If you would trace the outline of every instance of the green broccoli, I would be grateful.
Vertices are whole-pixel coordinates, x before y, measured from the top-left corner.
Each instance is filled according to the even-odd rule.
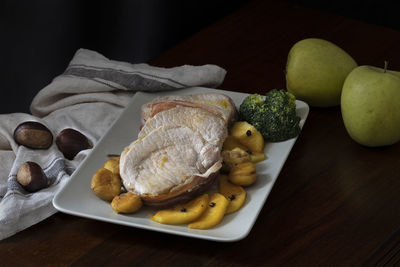
[[[259,110],[264,104],[264,96],[257,94],[251,94],[243,100],[242,104],[240,105],[239,114],[241,120],[248,121],[252,120],[253,115],[255,110]]]
[[[273,89],[266,94],[265,98],[258,94],[252,94],[245,98],[240,106],[239,111],[240,119],[246,121],[254,126],[258,130],[260,131],[266,141],[275,142],[283,141],[297,136],[300,131],[299,123],[300,119],[296,114],[296,110],[295,97],[290,93],[283,90],[279,90]]]

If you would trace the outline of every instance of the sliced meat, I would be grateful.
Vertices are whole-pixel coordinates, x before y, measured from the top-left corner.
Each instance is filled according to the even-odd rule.
[[[160,207],[175,204],[181,201],[187,201],[190,196],[194,193],[202,190],[207,186],[211,185],[221,167],[221,153],[219,145],[215,145],[207,142],[199,132],[186,126],[172,125],[165,125],[156,128],[143,137],[138,139],[125,149],[121,155],[120,166],[120,172],[123,183],[126,189],[140,195],[146,204]]]
[[[236,114],[236,109],[234,104],[231,98],[222,94],[210,93],[208,94],[186,95],[173,95],[165,96],[154,98],[151,102],[147,103],[142,106],[142,122],[145,123],[148,119],[152,117],[156,114],[162,111],[178,106],[195,107],[204,109],[210,112],[223,118],[225,122],[229,125],[235,120]]]
[[[221,117],[201,108],[196,108],[181,106],[177,106],[159,113],[147,120],[147,122],[139,133],[138,138],[142,138],[154,130],[163,125],[178,126],[185,126],[200,134],[208,143],[218,146],[221,146],[227,135],[227,129],[225,121]]]
[[[227,129],[230,123],[235,119],[236,109],[231,99],[225,95],[217,94],[200,94],[198,95],[184,95],[159,97],[142,106],[142,117],[145,123],[139,134],[138,139],[128,146],[121,155],[120,164],[120,174],[124,185],[126,189],[140,195],[145,204],[158,207],[165,207],[187,201],[206,189],[214,183],[221,167],[222,159],[221,155],[222,145],[227,135]]]

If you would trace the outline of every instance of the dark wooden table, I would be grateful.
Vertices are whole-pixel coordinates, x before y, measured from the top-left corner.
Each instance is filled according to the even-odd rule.
[[[400,144],[382,148],[371,149],[359,145],[350,139],[344,127],[339,107],[329,108],[312,108],[307,121],[254,226],[248,237],[238,242],[224,243],[187,238],[90,220],[59,213],[32,227],[0,242],[0,266],[57,265],[98,265],[205,266],[282,265],[286,266],[303,265],[310,266],[321,265],[341,266],[399,264],[400,238]],[[221,88],[235,91],[264,93],[271,88],[285,88],[284,70],[288,51],[296,41],[309,37],[320,37],[334,42],[352,55],[359,64],[382,66],[385,59],[390,61],[390,69],[400,70],[400,32],[344,18],[294,6],[285,2],[265,1],[253,1],[241,9],[195,35],[154,59],[149,63],[160,66],[174,66],[184,64],[197,65],[211,63],[224,67],[228,72],[226,79]]]

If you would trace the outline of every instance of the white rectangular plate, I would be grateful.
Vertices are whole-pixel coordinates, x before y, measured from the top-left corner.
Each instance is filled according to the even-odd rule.
[[[136,213],[128,215],[118,214],[112,210],[110,204],[96,197],[92,192],[90,188],[91,179],[96,170],[102,167],[107,158],[106,154],[120,154],[123,149],[136,139],[140,125],[140,111],[141,105],[149,101],[156,96],[178,94],[221,93],[230,96],[238,108],[242,100],[249,94],[197,87],[187,89],[158,93],[145,93],[139,92],[135,94],[130,103],[106,133],[99,141],[88,156],[75,171],[68,182],[56,195],[53,200],[54,207],[60,211],[73,215],[144,229],[197,238],[226,242],[239,240],[247,236],[255,222],[297,138],[277,143],[267,143],[265,149],[267,160],[257,163],[258,180],[251,186],[246,188],[247,196],[245,204],[238,212],[227,215],[219,225],[209,230],[201,230],[189,229],[186,225],[180,226],[164,225],[154,222],[149,219],[155,212],[155,210],[145,207]],[[301,118],[300,126],[302,127],[308,115],[309,109],[307,103],[296,100],[297,113]]]

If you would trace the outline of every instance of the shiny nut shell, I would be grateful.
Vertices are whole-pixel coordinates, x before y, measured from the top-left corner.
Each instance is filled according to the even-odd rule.
[[[37,163],[28,161],[28,162],[23,163],[19,169],[17,175],[17,180],[26,191],[31,192],[35,192],[39,190],[48,186],[48,181],[49,181],[43,170]]]
[[[63,130],[57,135],[56,140],[56,144],[59,150],[63,153],[64,157],[70,160],[71,160],[81,151],[86,149],[91,148],[91,146],[86,136],[79,132],[79,131],[69,128]]]
[[[47,149],[52,145],[53,141],[53,136],[51,132],[47,127],[42,124],[38,122],[32,121],[28,121],[22,123],[18,125],[14,131],[13,137],[15,141],[19,144],[30,148],[39,149]]]

